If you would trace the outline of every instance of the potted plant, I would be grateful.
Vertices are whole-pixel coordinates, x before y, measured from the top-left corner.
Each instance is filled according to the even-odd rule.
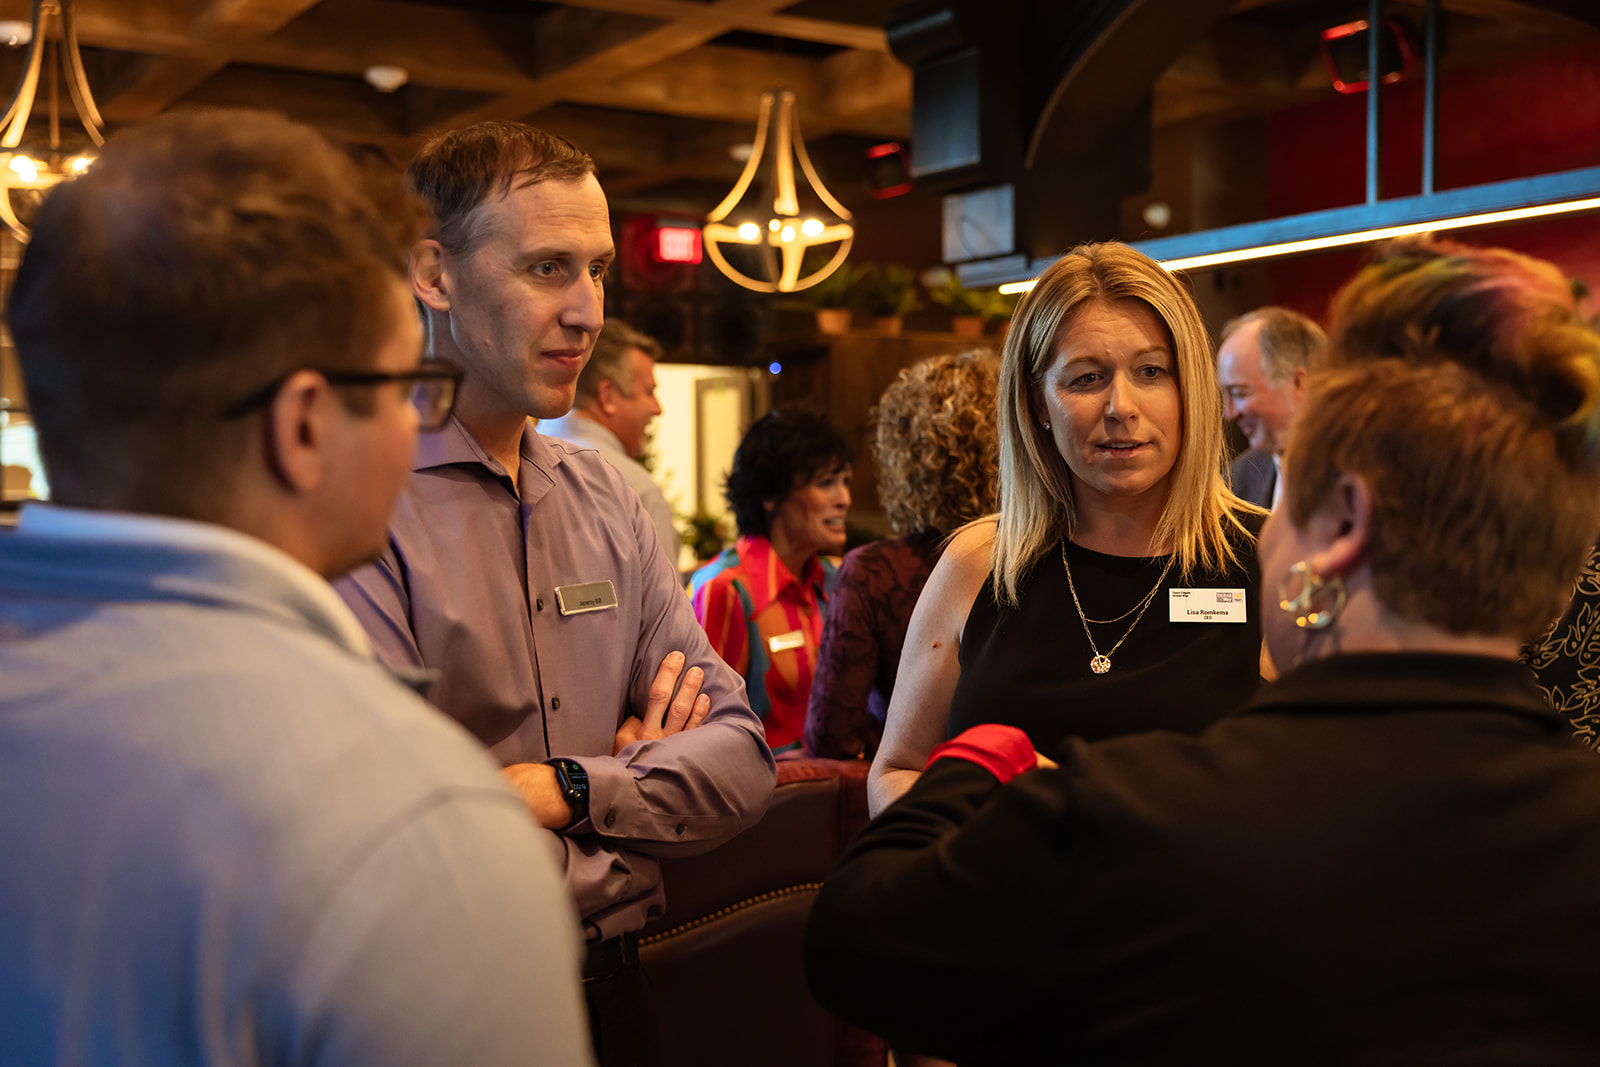
[[[991,316],[997,299],[1001,299],[996,290],[979,290],[969,289],[962,285],[954,272],[945,271],[941,281],[929,287],[929,294],[935,303],[946,308],[951,313],[951,330],[958,336],[965,338],[976,338],[982,335],[985,323]]]
[[[682,541],[692,549],[697,560],[703,563],[717,556],[726,545],[722,521],[703,511],[697,511],[691,515],[678,516],[682,527]]]
[[[841,264],[833,273],[814,285],[795,294],[795,305],[814,311],[819,333],[829,335],[845,333],[850,327],[855,296],[854,289],[864,271],[865,267],[854,267],[847,262]],[[801,273],[809,274],[825,265],[825,260],[809,258]]]
[[[904,315],[921,306],[916,294],[916,282],[912,269],[896,264],[874,265],[870,264],[863,267],[863,275],[856,288],[863,306],[875,319],[875,326],[879,331],[894,335],[901,333]]]
[[[1011,320],[1022,294],[1001,294],[998,290],[994,290],[983,314],[985,321],[999,323],[998,333],[1003,340],[1009,330]]]

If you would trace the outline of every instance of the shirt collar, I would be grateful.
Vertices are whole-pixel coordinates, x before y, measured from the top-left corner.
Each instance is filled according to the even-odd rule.
[[[1260,690],[1244,711],[1342,711],[1375,713],[1434,709],[1508,711],[1527,715],[1555,728],[1563,721],[1542,696],[1529,669],[1517,661],[1483,656],[1436,653],[1391,652],[1341,654],[1301,665]]]
[[[420,435],[412,463],[413,473],[450,465],[466,464],[480,466],[509,486],[508,474],[498,460],[489,454],[456,415],[452,414],[446,425],[436,432]],[[524,424],[519,450],[521,460],[543,474],[535,486],[527,485],[529,480],[518,476],[524,499],[528,498],[530,490],[541,496],[554,481],[553,470],[563,462],[560,451],[552,447],[537,431],[532,421],[527,419]]]
[[[18,536],[85,545],[100,544],[135,549],[173,550],[220,561],[222,566],[194,577],[233,585],[224,572],[244,568],[277,583],[276,597],[346,650],[370,659],[371,646],[364,629],[326,580],[289,554],[260,539],[218,524],[170,517],[66,507],[39,502],[24,506],[16,530]],[[231,592],[243,595],[243,590],[235,588]]]
[[[619,455],[627,455],[619,438],[608,428],[575,408],[567,415],[555,420],[542,420],[539,425],[540,434],[596,448],[601,451],[610,450]]]
[[[808,558],[799,577],[793,575],[765,537],[742,535],[737,540],[738,553],[743,569],[766,580],[757,583],[759,587],[750,589],[754,610],[758,613],[792,586],[796,598],[803,603],[814,602],[817,590],[823,587],[827,575],[815,554]]]

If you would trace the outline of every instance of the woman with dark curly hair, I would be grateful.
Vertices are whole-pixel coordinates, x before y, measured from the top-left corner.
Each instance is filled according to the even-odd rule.
[[[734,512],[739,536],[735,545],[694,574],[691,584],[693,608],[717,653],[745,678],[750,704],[764,721],[768,745],[776,752],[799,745],[822,631],[822,614],[837,571],[821,554],[842,552],[846,540],[845,519],[850,504],[851,452],[843,436],[824,416],[810,412],[773,410],[752,425],[736,451],[724,494]]]
[[[847,555],[840,570],[837,592],[829,602],[805,728],[805,748],[813,755],[843,760],[875,754],[912,611],[939,555],[946,534],[993,510],[997,463],[996,392],[1000,361],[990,350],[979,351],[928,358],[907,369],[884,393],[876,410],[875,456],[879,495],[896,538],[864,545]]]

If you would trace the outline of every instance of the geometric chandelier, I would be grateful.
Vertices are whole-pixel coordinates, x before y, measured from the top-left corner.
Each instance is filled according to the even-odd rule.
[[[724,275],[745,288],[761,292],[793,292],[806,289],[828,277],[844,262],[853,241],[851,214],[826,189],[811,163],[794,116],[793,92],[763,93],[751,154],[738,181],[723,202],[708,215],[702,232],[707,255]],[[802,216],[795,179],[796,161],[816,197],[839,220],[830,224],[810,212]],[[801,277],[806,250],[835,243],[839,246],[821,269]],[[769,170],[761,200],[736,212],[765,160]],[[732,266],[724,252],[722,245],[743,246],[760,278]],[[771,119],[776,95],[777,119]]]
[[[79,121],[95,146],[104,145],[103,122],[88,86],[77,41],[72,0],[32,0],[32,31],[23,76],[0,123],[0,219],[23,243],[29,240],[29,230],[18,217],[13,197],[37,204],[51,186],[84,173],[94,160],[91,154],[63,151],[60,124],[59,82],[64,79]],[[49,111],[48,147],[27,151],[19,149],[40,87],[42,69]]]

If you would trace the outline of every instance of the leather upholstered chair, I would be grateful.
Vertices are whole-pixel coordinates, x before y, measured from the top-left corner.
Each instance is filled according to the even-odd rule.
[[[641,932],[640,961],[651,987],[664,1067],[883,1067],[886,1052],[878,1038],[838,1021],[810,997],[805,983],[802,950],[804,926],[817,890],[846,845],[866,822],[866,761],[779,760],[776,793],[763,821],[708,854],[662,862],[668,912]]]

